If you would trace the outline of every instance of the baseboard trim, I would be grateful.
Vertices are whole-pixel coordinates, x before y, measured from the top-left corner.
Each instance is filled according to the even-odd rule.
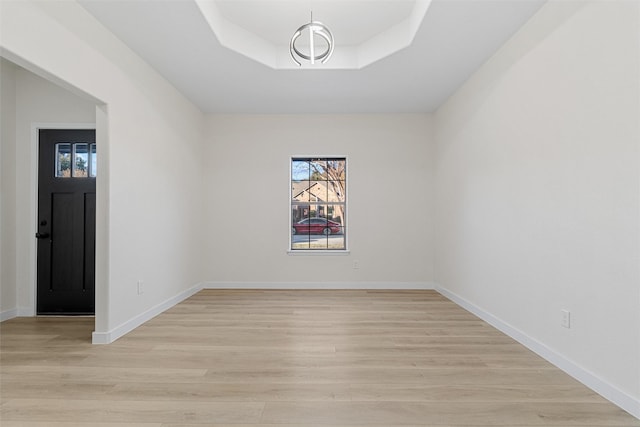
[[[257,289],[312,290],[364,290],[368,289],[375,290],[383,290],[387,289],[400,290],[431,290],[435,289],[433,283],[427,282],[203,282],[203,289]]]
[[[616,387],[576,364],[559,353],[551,349],[541,342],[533,338],[456,294],[436,284],[435,290],[452,301],[483,320],[520,343],[600,395],[640,420],[640,400],[620,390]]]
[[[33,317],[37,315],[32,308],[27,308],[21,307],[23,308],[19,308],[7,310],[0,312],[0,322],[11,319],[17,317]]]
[[[92,344],[110,344],[156,316],[188,298],[204,288],[202,284],[198,284],[155,306],[135,317],[125,322],[119,326],[107,332],[92,332]]]
[[[17,318],[18,317],[32,317],[36,316],[36,313],[34,308],[18,308]]]
[[[3,311],[0,312],[0,322],[5,322],[3,321],[9,320],[18,316],[18,310],[17,308],[15,309],[11,309]]]

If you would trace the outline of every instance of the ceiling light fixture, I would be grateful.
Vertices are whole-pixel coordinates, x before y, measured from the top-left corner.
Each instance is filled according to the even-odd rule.
[[[311,18],[309,23],[302,26],[296,30],[290,42],[290,53],[293,60],[300,66],[302,65],[298,58],[309,61],[313,65],[318,59],[322,63],[326,63],[333,53],[334,47],[334,40],[331,31],[323,24],[313,20],[313,14],[311,11]],[[296,46],[297,39],[302,35],[304,31],[308,31],[309,35],[309,53],[308,55],[300,51]],[[314,37],[317,35],[326,41],[327,47],[325,51],[316,55]]]

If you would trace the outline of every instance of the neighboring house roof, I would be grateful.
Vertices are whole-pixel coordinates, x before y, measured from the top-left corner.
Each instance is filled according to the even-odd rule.
[[[315,201],[328,202],[338,202],[343,201],[327,183],[323,181],[292,181],[292,199],[299,201],[310,201],[317,202]],[[312,201],[309,196],[314,196]]]
[[[307,193],[310,188],[318,184],[317,182],[301,181],[292,181],[292,197],[294,200],[298,200],[303,197],[305,193]]]

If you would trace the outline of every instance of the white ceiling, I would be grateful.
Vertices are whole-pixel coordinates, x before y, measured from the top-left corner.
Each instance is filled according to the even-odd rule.
[[[262,37],[275,45],[287,44],[297,28],[309,21],[311,10],[315,20],[326,24],[343,45],[355,45],[360,44],[390,27],[401,22],[410,15],[416,2],[415,0],[326,0],[304,1],[281,0],[277,1],[253,0],[218,0],[216,3],[219,11],[227,20]]]
[[[258,1],[194,0],[215,36],[221,45],[275,69],[296,69],[300,66],[312,69],[357,69],[362,68],[410,45],[432,0],[313,0],[264,0]],[[320,17],[331,26],[330,32],[336,32],[336,41],[331,61],[318,61],[315,65],[305,61],[293,61],[290,54],[290,39],[295,31],[311,21],[311,13],[315,13],[312,21],[317,23]],[[302,31],[295,45],[300,51],[310,54],[310,39],[308,31]],[[317,35],[314,42],[320,52],[327,50],[327,44]]]
[[[109,0],[80,0],[80,4],[205,112],[231,113],[386,113],[434,111],[445,100],[538,10],[546,0],[432,0],[410,45],[362,68],[356,69],[315,68],[311,69],[275,69],[224,46],[210,21],[204,17],[202,5],[211,2],[225,22],[246,30],[246,39],[252,41],[256,52],[262,46],[287,46],[295,29],[309,21],[309,12],[313,10],[315,20],[321,21],[332,30],[338,47],[371,41],[377,35],[407,18],[420,0],[340,0],[178,0],[167,1]]]

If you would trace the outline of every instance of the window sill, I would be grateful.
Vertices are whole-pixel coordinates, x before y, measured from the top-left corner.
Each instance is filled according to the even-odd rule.
[[[298,250],[288,250],[287,253],[288,255],[297,256],[307,256],[311,255],[326,256],[346,256],[350,254],[350,250],[305,250],[302,249]]]

